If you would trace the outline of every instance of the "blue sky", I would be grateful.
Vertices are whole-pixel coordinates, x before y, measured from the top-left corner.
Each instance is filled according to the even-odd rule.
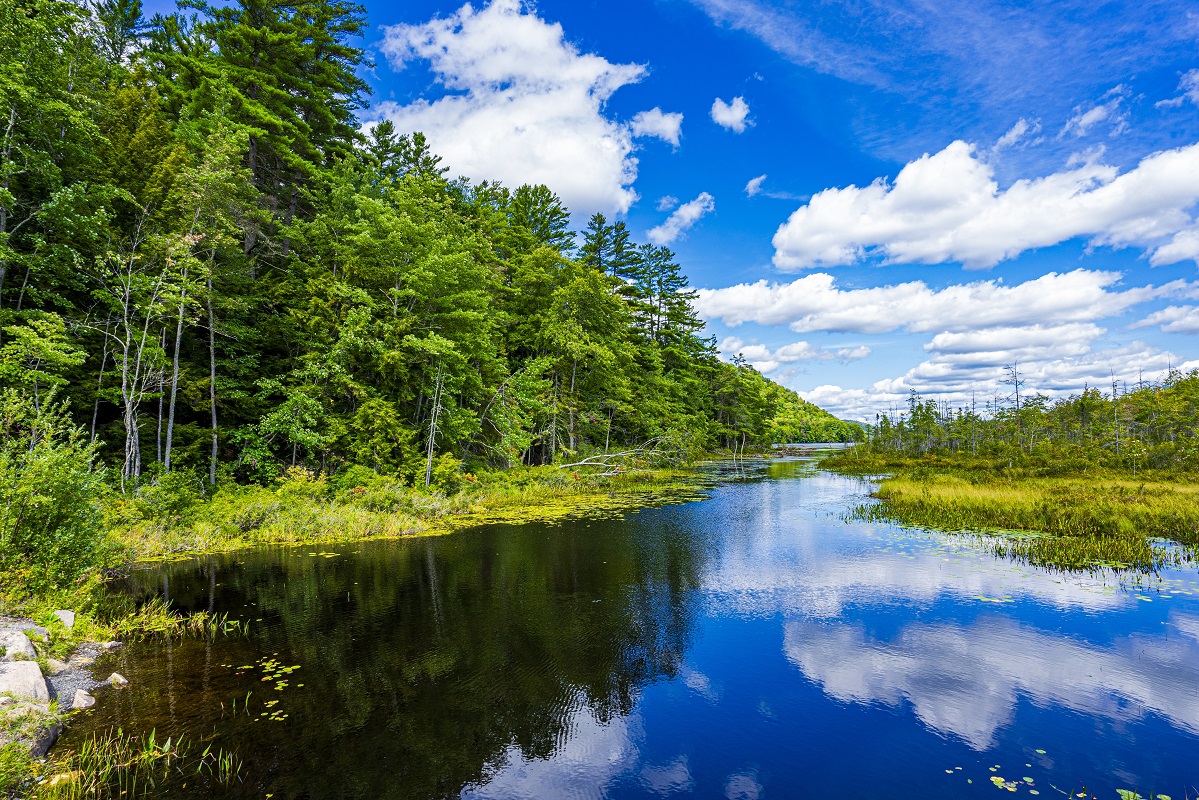
[[[375,96],[366,119],[393,118],[402,129],[422,129],[453,171],[476,180],[544,182],[566,199],[580,228],[593,210],[627,221],[636,238],[670,244],[700,295],[699,307],[727,356],[742,352],[766,374],[841,415],[866,419],[903,403],[911,389],[958,404],[1004,396],[1004,366],[1017,361],[1030,389],[1060,396],[1091,386],[1158,378],[1169,365],[1199,369],[1199,8],[1178,0],[1131,2],[947,0],[642,0],[495,0],[467,5],[418,0],[395,5],[368,1]]]

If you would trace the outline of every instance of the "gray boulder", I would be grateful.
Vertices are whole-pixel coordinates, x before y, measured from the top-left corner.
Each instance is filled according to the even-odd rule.
[[[16,661],[18,662],[0,663],[0,694],[8,694],[19,699],[24,699],[39,703],[49,703],[50,697],[45,680],[37,663],[30,661]]]
[[[129,682],[126,678],[119,674],[114,672],[110,677],[108,682],[113,686],[117,688],[122,688],[128,686]]]
[[[54,612],[55,616],[63,623],[66,628],[70,629],[74,626],[76,617],[75,612],[68,610],[59,610]]]
[[[72,710],[79,710],[88,709],[94,707],[96,703],[95,698],[89,693],[82,689],[78,689],[75,693],[72,705]]]
[[[0,661],[11,662],[21,659],[36,659],[37,653],[28,637],[23,632],[12,630],[2,630],[0,634],[0,650],[4,651]]]

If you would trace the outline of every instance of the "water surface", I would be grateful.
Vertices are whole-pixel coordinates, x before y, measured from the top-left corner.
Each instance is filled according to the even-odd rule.
[[[97,672],[121,671],[133,686],[98,693],[99,706],[77,721],[59,747],[71,748],[96,730],[150,731],[233,750],[245,761],[241,783],[228,790],[191,775],[161,788],[163,797],[387,798],[878,797],[995,797],[995,777],[1019,794],[1090,791],[1115,800],[1117,788],[1194,798],[1199,784],[1199,575],[1192,569],[1137,583],[1109,575],[1065,576],[1002,561],[955,536],[844,519],[849,508],[867,501],[870,484],[817,471],[805,460],[756,467],[751,479],[721,486],[705,501],[640,511],[615,519],[485,527],[443,537],[319,548],[274,548],[199,559],[135,574],[132,589],[143,596],[165,595],[181,611],[219,611],[250,623],[249,636],[132,646],[98,666]]]

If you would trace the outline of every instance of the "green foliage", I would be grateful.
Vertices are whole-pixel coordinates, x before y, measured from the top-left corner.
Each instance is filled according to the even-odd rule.
[[[0,571],[8,575],[24,575],[31,588],[44,588],[73,583],[97,563],[104,550],[98,506],[104,489],[100,476],[93,468],[94,447],[86,442],[83,431],[71,422],[64,402],[56,402],[51,395],[36,409],[29,397],[14,389],[0,390]]]
[[[1135,475],[1146,472],[1189,473],[1199,472],[1199,370],[1184,374],[1174,370],[1159,384],[1143,384],[1131,391],[1120,391],[1115,386],[1109,395],[1093,389],[1052,402],[1043,396],[1026,397],[1007,406],[993,406],[982,412],[974,408],[954,408],[912,394],[906,415],[880,415],[877,424],[870,428],[868,443],[829,462],[863,471],[864,466],[879,458],[903,464],[912,458],[939,458],[988,470],[987,464],[1042,474],[1065,475],[1087,470],[1110,470]]]
[[[594,215],[577,250],[569,211],[549,186],[448,181],[433,141],[385,122],[362,134],[365,11],[354,2],[273,4],[255,0],[185,3],[185,13],[144,20],[139,0],[103,0],[90,6],[59,0],[22,0],[0,6],[0,113],[10,120],[0,141],[0,381],[27,390],[37,406],[54,390],[112,470],[123,499],[109,510],[114,525],[139,526],[158,515],[170,525],[202,521],[233,480],[300,492],[300,474],[342,477],[364,466],[391,488],[423,487],[431,451],[433,492],[473,491],[467,472],[567,463],[579,454],[636,449],[651,441],[672,449],[671,464],[715,448],[764,448],[781,440],[852,439],[858,429],[833,419],[741,363],[723,363],[703,333],[683,269],[669,249],[634,243],[625,224]]]

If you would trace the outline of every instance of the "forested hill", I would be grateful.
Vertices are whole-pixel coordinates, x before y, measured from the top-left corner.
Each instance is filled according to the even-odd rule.
[[[349,2],[188,2],[187,14],[144,21],[138,0],[105,0],[92,9],[60,0],[6,0],[0,4],[0,366],[3,383],[39,404],[67,400],[75,420],[104,445],[104,461],[126,480],[158,469],[231,470],[239,480],[266,480],[293,463],[331,472],[351,463],[416,478],[431,451],[445,468],[560,462],[574,453],[646,443],[677,450],[856,438],[861,429],[835,419],[742,364],[721,363],[693,308],[687,280],[669,249],[634,243],[624,225],[597,214],[578,236],[569,231],[570,214],[549,188],[453,180],[423,137],[380,124],[364,136],[359,118],[369,90],[357,75],[366,58],[357,43],[366,24],[362,7]]]

